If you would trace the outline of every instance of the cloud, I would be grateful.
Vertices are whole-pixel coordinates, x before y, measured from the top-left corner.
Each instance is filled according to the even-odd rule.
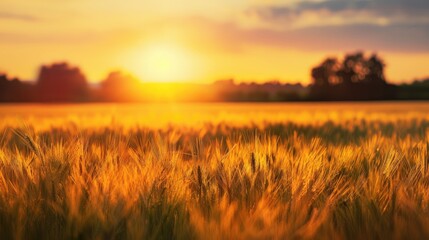
[[[293,4],[266,6],[261,6],[249,9],[246,14],[250,17],[258,19],[259,21],[272,24],[280,24],[284,27],[299,27],[313,25],[332,25],[364,23],[379,25],[386,25],[396,23],[429,23],[429,1],[425,0],[330,0],[323,1],[304,1]]]
[[[0,11],[0,19],[13,20],[25,21],[29,22],[38,21],[39,19],[39,18],[32,15],[21,14],[8,12],[4,12]]]
[[[406,14],[406,15],[425,14],[429,9],[429,2],[425,0],[353,0],[327,0],[323,1],[316,2],[312,1],[304,1],[297,4],[294,8],[297,12],[310,11],[326,10],[333,13],[337,13],[345,11],[368,11],[383,15],[386,14],[391,14],[392,12]]]
[[[236,23],[223,23],[207,20],[204,21],[200,19],[200,23],[197,32],[204,33],[209,33],[211,38],[216,38],[216,42],[221,43],[221,46],[224,51],[244,51],[248,45],[256,46],[269,47],[281,49],[293,49],[305,51],[342,52],[361,50],[366,51],[401,52],[408,53],[412,52],[416,53],[429,52],[429,25],[425,24],[398,24],[386,26],[367,24],[340,25],[330,26],[313,26],[295,29],[284,29],[280,30],[260,27],[258,28],[245,28]]]
[[[267,46],[286,47],[309,51],[346,51],[363,50],[409,52],[429,52],[429,0],[334,0],[314,1],[306,0],[294,3],[275,5],[262,5],[248,9],[236,23],[235,30],[229,29],[240,42]]]
[[[265,31],[265,34],[254,34],[254,38],[257,42],[269,45],[287,46],[297,48],[304,50],[329,51],[350,51],[361,50],[384,51],[407,52],[429,52],[429,25],[402,25],[380,26],[368,24],[355,24],[357,25],[312,27],[304,28],[288,31]]]

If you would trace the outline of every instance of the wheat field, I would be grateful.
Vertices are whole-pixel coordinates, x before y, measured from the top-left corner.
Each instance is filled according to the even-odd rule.
[[[0,105],[0,239],[347,239],[429,239],[429,106],[425,103],[363,103],[358,104],[309,104],[281,105],[235,104],[228,105],[216,104],[152,105],[148,106],[130,105]]]

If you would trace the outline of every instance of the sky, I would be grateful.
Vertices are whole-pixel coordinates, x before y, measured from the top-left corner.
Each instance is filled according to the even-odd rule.
[[[429,77],[429,1],[425,0],[291,0],[287,1],[265,0],[222,0],[212,1],[190,0],[186,1],[154,0],[2,0],[0,4],[0,72],[26,80],[36,80],[40,65],[66,61],[80,68],[90,81],[96,82],[104,79],[110,71],[121,70],[130,73],[145,81],[187,81],[207,83],[217,80],[233,78],[239,81],[255,81],[260,82],[272,80],[306,84],[310,82],[310,69],[328,57],[341,57],[345,54],[362,50],[369,54],[375,52],[386,62],[386,78],[391,82],[400,82]]]

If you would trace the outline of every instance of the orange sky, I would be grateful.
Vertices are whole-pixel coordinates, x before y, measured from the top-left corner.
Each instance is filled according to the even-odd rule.
[[[1,0],[0,5],[0,70],[23,79],[35,79],[40,65],[60,61],[66,61],[79,66],[91,81],[98,81],[106,77],[109,71],[120,69],[130,72],[145,81],[196,81],[207,82],[232,77],[240,81],[263,81],[276,79],[286,82],[297,82],[308,83],[310,68],[329,56],[341,57],[343,53],[364,50],[369,53],[377,52],[387,63],[386,74],[389,81],[396,82],[429,76],[429,2],[424,0],[291,1],[224,0],[212,1],[122,0],[68,0],[64,1],[50,0]]]

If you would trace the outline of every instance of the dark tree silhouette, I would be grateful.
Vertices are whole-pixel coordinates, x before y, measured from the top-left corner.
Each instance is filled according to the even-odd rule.
[[[42,66],[40,72],[37,83],[38,95],[40,101],[53,102],[62,102],[79,101],[83,101],[87,100],[88,94],[88,84],[86,79],[84,75],[79,68],[75,67],[71,67],[68,63],[56,63],[46,66]]]
[[[321,65],[312,69],[311,74],[312,77],[315,85],[321,87],[328,86],[337,82],[336,72],[338,68],[338,63],[337,59],[333,58],[329,58],[324,61],[323,61]]]
[[[376,84],[382,84],[386,83],[386,82],[384,74],[384,69],[385,65],[383,61],[381,59],[380,60],[376,54],[373,54],[366,63],[368,72],[365,79],[366,82],[370,82]]]
[[[384,63],[378,56],[374,54],[367,59],[361,51],[353,54],[347,54],[340,65],[336,59],[329,58],[324,61],[320,65],[313,68],[312,73],[313,84],[310,93],[310,99],[315,100],[368,100],[391,99],[395,97],[395,88],[386,82],[384,74]]]
[[[23,102],[34,101],[34,86],[28,83],[24,83],[17,78],[10,78],[5,74],[0,74],[0,102]]]
[[[337,72],[337,75],[340,79],[340,83],[347,85],[348,85],[362,81],[363,78],[365,74],[365,70],[364,69],[366,60],[365,59],[363,53],[359,52],[355,54],[350,54],[346,55],[344,59],[342,64],[342,68]]]

